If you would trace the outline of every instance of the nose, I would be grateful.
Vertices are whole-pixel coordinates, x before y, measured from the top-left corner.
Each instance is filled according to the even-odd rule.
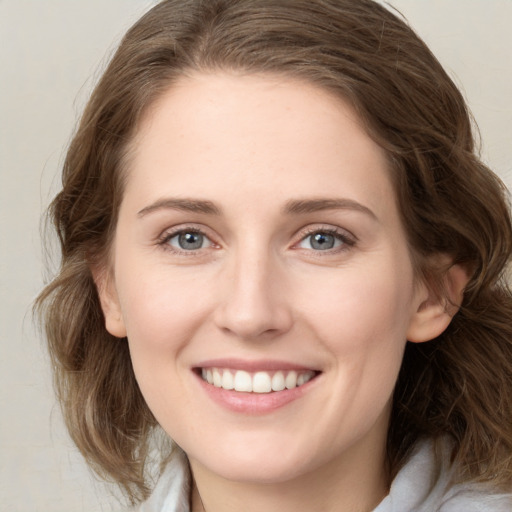
[[[216,325],[222,330],[245,340],[272,339],[287,332],[292,327],[293,319],[291,305],[286,290],[286,285],[282,270],[276,262],[272,262],[270,257],[253,255],[247,256],[240,256],[233,259],[224,275],[223,284],[223,290],[219,290],[221,298],[215,311],[214,318]]]

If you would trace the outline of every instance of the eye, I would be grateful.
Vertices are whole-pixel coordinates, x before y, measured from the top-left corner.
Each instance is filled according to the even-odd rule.
[[[353,245],[353,241],[346,236],[340,233],[333,231],[319,230],[309,234],[299,242],[298,247],[302,249],[309,249],[317,251],[326,251],[339,248],[345,245]]]
[[[205,248],[211,246],[212,242],[205,235],[200,232],[191,230],[184,230],[166,237],[163,242],[180,251],[193,251]]]

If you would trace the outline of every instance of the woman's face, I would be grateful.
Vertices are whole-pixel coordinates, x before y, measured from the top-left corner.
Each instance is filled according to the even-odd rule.
[[[407,338],[415,328],[415,319],[426,297],[425,287],[415,282],[410,257],[383,151],[367,136],[351,107],[315,86],[276,76],[197,75],[183,79],[164,94],[147,114],[136,137],[113,248],[113,278],[101,294],[109,331],[118,336],[127,335],[136,377],[148,405],[163,428],[186,451],[193,465],[225,478],[249,481],[279,482],[322,468],[346,464],[383,453],[391,398]]]

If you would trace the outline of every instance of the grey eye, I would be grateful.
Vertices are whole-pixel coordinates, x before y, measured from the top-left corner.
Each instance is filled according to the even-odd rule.
[[[319,251],[328,250],[333,249],[342,245],[343,241],[338,237],[332,234],[320,231],[309,235],[302,240],[299,245],[302,248],[307,249],[311,249]]]
[[[172,246],[177,248],[181,250],[190,251],[199,249],[203,248],[208,245],[209,239],[202,234],[197,232],[188,231],[184,231],[176,234],[170,238],[168,243]]]

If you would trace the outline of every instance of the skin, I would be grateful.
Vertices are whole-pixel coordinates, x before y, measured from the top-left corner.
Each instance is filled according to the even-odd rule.
[[[133,153],[112,250],[111,278],[98,283],[108,331],[117,336],[128,338],[135,373],[144,397],[163,429],[187,452],[194,477],[192,509],[213,511],[372,510],[387,493],[389,484],[385,468],[385,443],[392,395],[407,338],[418,343],[434,338],[447,327],[451,317],[415,277],[383,150],[369,138],[349,104],[314,86],[282,77],[218,75],[192,74],[173,86],[149,109],[132,144]],[[212,401],[193,369],[204,361],[217,358],[234,358],[245,361],[280,360],[320,372],[299,398],[266,414],[237,413]],[[180,249],[178,233],[192,230],[204,232],[203,245],[195,250]],[[335,233],[335,247],[321,250],[312,246],[311,233]]]

